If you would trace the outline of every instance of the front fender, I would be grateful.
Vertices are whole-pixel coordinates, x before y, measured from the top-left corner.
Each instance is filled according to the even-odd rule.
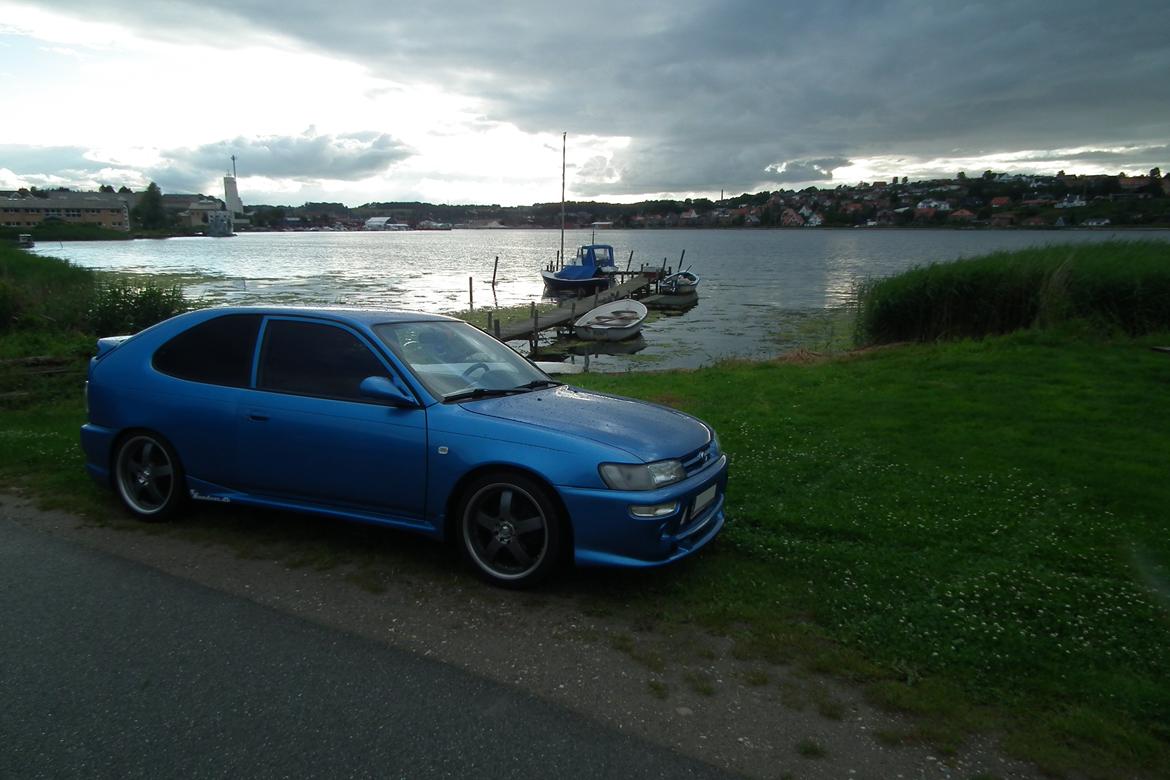
[[[467,474],[488,469],[514,469],[530,473],[556,489],[567,486],[590,489],[605,488],[596,469],[599,463],[621,457],[621,452],[595,442],[469,412],[456,405],[439,404],[429,408],[427,520],[441,530],[445,526],[449,499]]]

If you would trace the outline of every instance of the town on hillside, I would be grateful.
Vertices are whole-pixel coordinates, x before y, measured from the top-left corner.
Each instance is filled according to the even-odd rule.
[[[907,178],[825,188],[767,191],[718,199],[655,200],[632,203],[575,202],[564,204],[565,227],[628,228],[726,227],[731,228],[914,227],[1060,228],[1127,227],[1170,227],[1170,176],[1155,168],[1144,175],[1034,175],[985,172],[976,178],[961,173],[955,178],[909,182]],[[0,191],[0,229],[11,231],[71,223],[106,231],[221,235],[244,231],[299,230],[383,230],[477,228],[552,228],[561,226],[561,202],[522,206],[433,204],[417,202],[376,202],[352,208],[339,203],[245,206],[239,198],[234,175],[224,178],[224,198],[197,194],[162,193],[155,183],[141,192],[106,185],[93,193],[65,189]]]

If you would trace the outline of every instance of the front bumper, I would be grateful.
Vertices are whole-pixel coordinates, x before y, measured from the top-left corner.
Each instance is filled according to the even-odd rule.
[[[578,565],[644,568],[666,565],[692,554],[707,544],[720,532],[725,522],[724,508],[727,479],[727,460],[725,454],[707,467],[679,483],[654,491],[621,491],[564,487],[558,488],[573,523],[575,560]],[[668,504],[677,503],[675,511],[663,517],[648,518],[632,515],[630,506]],[[714,496],[696,511],[696,499],[707,496],[714,486]]]

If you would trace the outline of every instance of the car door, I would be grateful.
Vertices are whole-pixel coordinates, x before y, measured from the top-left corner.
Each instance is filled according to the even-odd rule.
[[[262,321],[260,313],[234,313],[214,317],[181,332],[160,346],[152,356],[152,369],[169,378],[162,382],[155,381],[132,391],[144,395],[138,407],[153,409],[154,417],[146,426],[162,432],[176,449],[186,472],[189,489],[196,492],[232,484],[235,479],[235,463],[223,454],[236,451],[240,426],[238,413],[241,397],[250,392],[257,340]]]
[[[237,471],[249,492],[336,508],[372,511],[408,522],[423,522],[427,474],[426,410],[422,408],[397,408],[359,393],[360,380],[372,375],[385,376],[405,388],[395,373],[358,332],[336,323],[293,317],[267,317],[263,325],[255,382],[243,406],[241,447],[237,451]]]

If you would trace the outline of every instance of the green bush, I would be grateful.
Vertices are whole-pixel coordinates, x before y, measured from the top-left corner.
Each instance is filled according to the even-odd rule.
[[[17,310],[17,291],[15,287],[5,279],[0,278],[0,331],[6,330],[9,322],[10,323],[15,319]]]
[[[20,234],[30,234],[36,242],[59,241],[129,240],[133,237],[130,232],[105,228],[92,224],[80,224],[50,221],[31,227],[12,228],[8,227],[0,227],[0,240],[17,240]]]
[[[1161,241],[1109,242],[1072,246],[1056,246],[1008,252],[916,268],[892,277],[864,282],[858,290],[858,341],[862,344],[976,338],[1034,327],[1047,327],[1078,320],[1135,335],[1170,329],[1170,243]]]
[[[35,330],[60,333],[73,332],[106,335],[133,333],[186,310],[188,306],[178,286],[164,287],[149,281],[128,281],[114,274],[98,273],[56,258],[35,255],[13,247],[0,245],[0,333]]]
[[[90,270],[77,267],[57,258],[37,256],[12,247],[0,246],[0,332],[14,329],[35,328],[50,328],[56,330],[71,330],[84,328],[97,274]]]
[[[89,315],[89,328],[99,336],[106,335],[132,334],[163,320],[187,310],[187,305],[179,286],[163,287],[150,283],[140,284],[112,277],[96,287]]]

